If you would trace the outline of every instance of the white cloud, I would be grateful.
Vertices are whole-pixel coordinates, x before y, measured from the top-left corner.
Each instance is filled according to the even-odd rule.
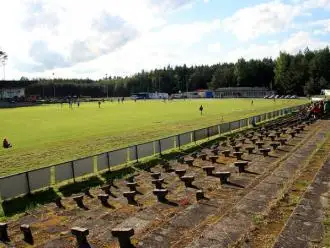
[[[320,20],[309,23],[309,26],[316,28],[313,32],[315,35],[325,35],[329,33],[330,33],[330,19],[323,19],[325,20]]]
[[[325,44],[312,38],[311,34],[299,32],[292,36],[286,41],[278,41],[278,36],[262,45],[247,43],[242,43],[236,50],[226,50],[226,44],[215,40],[211,42],[207,40],[209,34],[216,35],[224,31],[232,33],[241,41],[249,41],[262,35],[273,34],[293,27],[301,31],[303,27],[294,26],[295,18],[316,7],[326,8],[329,4],[330,0],[292,0],[291,5],[280,1],[273,1],[238,10],[231,16],[221,21],[217,19],[209,21],[201,21],[183,24],[168,24],[170,14],[179,11],[185,11],[196,3],[210,2],[206,0],[99,0],[91,1],[59,0],[55,1],[45,0],[0,0],[0,7],[2,11],[0,17],[0,29],[4,35],[0,41],[0,45],[9,55],[7,74],[10,78],[17,78],[21,76],[36,77],[43,76],[50,77],[54,71],[56,77],[83,77],[98,78],[106,75],[126,75],[134,73],[143,69],[148,70],[169,65],[215,63],[228,60],[234,60],[242,56],[248,58],[270,56],[277,56],[280,50],[294,51],[307,47],[319,47]],[[325,22],[315,24],[315,34],[329,31],[329,23]]]
[[[289,28],[293,21],[293,19],[301,13],[301,8],[297,5],[285,4],[279,1],[272,1],[274,2],[265,3],[257,5],[252,7],[244,8],[239,10],[232,16],[224,20],[223,25],[225,30],[234,34],[239,40],[243,41],[247,41],[260,36],[264,34],[271,34]]]
[[[220,52],[222,48],[221,44],[218,42],[210,44],[208,46],[208,51],[212,53],[215,52]]]
[[[287,39],[281,41],[273,42],[267,45],[253,44],[242,47],[231,51],[228,55],[224,60],[235,61],[241,57],[243,57],[246,59],[250,59],[257,58],[261,59],[266,57],[270,57],[275,58],[278,56],[280,51],[291,53],[296,53],[304,50],[307,46],[310,49],[319,49],[323,48],[328,44],[313,38],[311,36],[308,32],[302,32],[302,31],[293,34]]]

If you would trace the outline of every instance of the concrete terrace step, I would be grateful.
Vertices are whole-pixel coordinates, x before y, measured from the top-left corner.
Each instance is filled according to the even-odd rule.
[[[252,162],[248,169],[250,173],[243,173],[235,182],[231,177],[230,180],[235,185],[244,185],[244,188],[238,188],[230,185],[218,188],[206,195],[207,197],[209,195],[211,199],[207,201],[201,201],[198,205],[194,205],[187,208],[184,211],[179,213],[167,222],[162,224],[160,227],[150,231],[146,236],[139,238],[138,247],[183,247],[206,228],[205,223],[209,219],[221,217],[227,211],[234,207],[241,198],[248,193],[250,189],[257,185],[264,174],[274,169],[279,160],[279,156],[267,157],[265,158],[259,155],[252,155],[258,158]],[[285,151],[278,151],[275,155],[284,155]],[[286,153],[296,147],[291,145],[287,149]],[[314,133],[313,131],[306,139],[310,138]],[[300,145],[300,143],[295,140],[295,145]],[[221,235],[221,233],[217,233],[214,235]],[[305,143],[306,140],[299,141]]]
[[[259,184],[246,195],[232,208],[225,214],[209,225],[201,234],[190,243],[181,247],[192,247],[196,248],[207,247],[228,247],[241,239],[253,228],[253,218],[258,215],[266,212],[273,201],[282,193],[286,186],[304,165],[304,163],[325,137],[326,132],[330,129],[329,125],[322,125],[318,124],[319,128],[315,131],[314,135],[310,134],[309,136],[297,150],[287,158],[268,176]],[[293,246],[285,246],[289,248]]]
[[[328,205],[330,186],[330,159],[328,159],[322,168],[318,172],[314,179],[313,183],[308,187],[298,205],[297,205],[277,239],[273,247],[276,248],[283,248],[288,247],[292,248],[311,247],[323,247],[321,244],[324,237],[324,229],[325,213],[328,209]]]

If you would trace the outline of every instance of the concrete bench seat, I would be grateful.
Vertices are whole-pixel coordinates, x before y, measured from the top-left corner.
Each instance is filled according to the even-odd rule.
[[[271,141],[275,141],[276,135],[274,134],[270,134],[269,137],[271,140]]]
[[[252,154],[255,148],[256,147],[250,146],[245,148],[248,152],[250,154]]]
[[[175,171],[175,172],[180,178],[185,175],[186,171],[185,169],[178,169],[176,170]]]
[[[112,236],[118,239],[119,244],[120,248],[128,248],[133,247],[133,246],[130,239],[134,234],[134,229],[132,228],[115,228],[111,230]]]
[[[195,152],[190,155],[190,156],[195,159],[198,157],[198,153],[196,152]]]
[[[257,144],[256,143],[258,140],[259,139],[255,137],[251,139],[251,141],[253,144]]]
[[[290,131],[289,133],[293,139],[296,135],[296,132],[294,131]]]
[[[184,182],[184,183],[186,187],[192,187],[192,183],[194,180],[195,179],[194,176],[183,176],[179,178]]]
[[[157,190],[158,189],[162,189],[162,186],[164,182],[164,178],[160,178],[152,180],[152,184],[154,184]]]
[[[78,207],[83,208],[84,206],[83,200],[84,196],[85,195],[76,195],[78,196],[74,196],[72,199],[74,200]]]
[[[193,166],[194,160],[195,159],[186,159],[185,162],[188,166]]]
[[[63,204],[62,203],[62,198],[60,197],[56,197],[55,199],[55,203],[58,208],[64,208]]]
[[[236,151],[234,152],[239,152],[240,151],[242,147],[239,145],[237,145],[232,148]]]
[[[225,150],[223,152],[222,150],[222,154],[226,157],[229,157],[231,152],[230,150]]]
[[[161,173],[159,172],[155,172],[151,174],[151,177],[154,179],[159,179],[161,175]]]
[[[206,172],[207,176],[209,176],[213,175],[213,171],[215,170],[215,166],[205,166],[201,169]]]
[[[305,125],[300,125],[297,127],[301,130],[299,131],[304,131],[305,129]]]
[[[245,172],[245,169],[248,165],[248,161],[237,161],[239,162],[235,162],[234,164],[237,168],[238,166],[239,173]]]
[[[205,199],[204,192],[201,190],[197,190],[196,193],[196,200],[199,201],[203,199]]]
[[[172,171],[172,166],[168,163],[170,162],[165,161],[167,162],[163,162],[162,164],[162,168],[166,171],[164,172],[168,173]]]
[[[227,184],[228,182],[228,180],[231,174],[230,172],[215,172],[215,176],[219,178],[220,178],[220,183],[223,184]]]
[[[7,232],[8,227],[8,224],[6,223],[1,222],[0,225],[0,241],[5,242],[9,241],[8,230]]]
[[[23,240],[28,243],[31,244],[33,244],[33,238],[31,230],[30,225],[26,224],[22,224],[20,227],[21,232],[23,233],[23,238],[24,236]]]
[[[213,149],[211,151],[213,155],[218,155],[219,153],[219,149],[217,148]]]
[[[274,149],[272,150],[276,150],[280,145],[279,143],[275,142],[271,143],[270,146]]]
[[[198,156],[198,158],[205,161],[207,156],[208,155],[204,153],[200,153]]]
[[[127,182],[126,185],[130,190],[131,191],[136,191],[137,183],[135,182]]]
[[[103,192],[107,194],[111,194],[110,188],[112,187],[108,184],[107,184],[105,185],[100,186],[100,188]]]
[[[184,157],[180,157],[178,158],[177,159],[177,163],[183,164],[185,160],[184,161]]]
[[[135,177],[138,175],[135,174],[133,175],[131,175],[128,177],[126,179],[127,182],[134,182],[135,181]]]
[[[242,158],[243,152],[233,152],[233,155],[236,156],[237,160],[241,160]]]
[[[129,204],[133,204],[137,201],[135,201],[136,191],[125,191],[127,192],[123,192],[123,196],[127,199],[128,203]]]
[[[263,147],[264,143],[265,142],[256,142],[256,144],[259,150],[260,149]]]
[[[265,157],[269,156],[269,152],[272,150],[269,148],[263,148],[259,150],[264,156]]]
[[[276,131],[276,133],[275,133],[277,138],[280,138],[282,133],[281,131]]]
[[[154,189],[153,192],[154,196],[155,194],[159,202],[163,202],[166,201],[166,197],[168,193],[168,190],[166,189]]]
[[[212,163],[216,163],[216,162],[218,158],[218,156],[209,156],[209,158]]]
[[[100,194],[99,193],[98,198],[101,202],[102,205],[108,205],[108,203],[109,195],[107,194]]]
[[[287,139],[286,138],[283,138],[279,139],[279,141],[281,145],[281,146],[286,145]]]
[[[89,236],[89,230],[86,228],[76,227],[72,227],[71,230],[71,234],[75,236],[77,241],[78,247],[82,247],[83,245],[88,244],[87,239],[88,234]]]
[[[237,145],[237,142],[235,141],[231,141],[230,143],[230,147],[231,146],[233,147]]]

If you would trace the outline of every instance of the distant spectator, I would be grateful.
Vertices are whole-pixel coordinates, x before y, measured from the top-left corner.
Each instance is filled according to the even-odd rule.
[[[124,97],[123,96],[121,100],[123,104],[124,101]]]
[[[3,148],[7,149],[12,147],[12,145],[10,144],[6,138],[4,138],[3,143]]]
[[[324,107],[323,111],[324,109],[324,114],[327,114],[328,112],[329,107],[329,103],[327,100],[324,104]]]
[[[199,109],[201,113],[202,116],[203,114],[203,109],[204,109],[202,105],[201,105]]]

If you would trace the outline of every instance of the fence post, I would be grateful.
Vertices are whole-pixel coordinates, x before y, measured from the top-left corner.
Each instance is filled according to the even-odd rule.
[[[138,150],[137,145],[135,145],[136,159],[137,162],[139,162]]]
[[[162,151],[161,142],[162,141],[158,140],[159,150],[159,154],[162,155]]]
[[[74,161],[71,161],[71,166],[73,178],[74,184],[76,181],[75,180],[75,176],[74,165]]]
[[[109,152],[107,152],[107,157],[108,169],[110,172],[110,159]]]
[[[180,135],[177,135],[177,137],[179,149],[181,149],[181,146]]]
[[[25,172],[25,174],[27,182],[28,194],[32,193],[31,192],[30,183],[28,172]]]

